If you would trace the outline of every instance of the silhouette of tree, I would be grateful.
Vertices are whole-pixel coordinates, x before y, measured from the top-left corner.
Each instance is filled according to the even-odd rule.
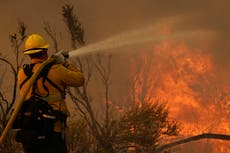
[[[1,78],[1,80],[6,80],[1,82],[1,85],[7,84],[7,86],[11,86],[10,88],[12,92],[12,96],[8,96],[8,91],[6,94],[1,88],[0,91],[0,119],[0,131],[2,132],[7,122],[8,118],[9,118],[14,105],[16,101],[17,85],[17,75],[19,68],[21,65],[24,59],[20,56],[20,49],[26,37],[26,29],[27,29],[24,23],[19,21],[18,25],[18,31],[8,36],[11,43],[13,50],[13,54],[11,55],[15,55],[13,60],[11,60],[6,57],[3,56],[5,55],[0,55],[0,62],[1,62],[8,67],[10,67],[10,71],[7,71],[3,73],[10,73],[10,76],[12,76],[12,78],[7,76],[7,74],[6,75],[5,77],[4,75],[0,76],[5,78]],[[19,145],[15,144],[14,137],[14,133],[10,132],[9,132],[8,136],[4,142],[0,147],[0,152],[9,153],[16,153],[18,146]],[[11,82],[13,83],[9,83],[9,81]]]

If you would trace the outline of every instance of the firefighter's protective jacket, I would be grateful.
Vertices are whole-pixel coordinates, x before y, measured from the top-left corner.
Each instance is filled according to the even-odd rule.
[[[35,92],[41,96],[44,96],[44,99],[52,106],[54,110],[59,110],[67,114],[68,114],[68,112],[66,104],[63,95],[64,92],[65,94],[65,89],[69,86],[78,87],[83,85],[84,83],[84,78],[83,73],[78,70],[70,61],[67,62],[63,64],[54,64],[50,69],[47,76],[55,85],[59,87],[59,90],[56,88],[48,82],[47,81],[44,83],[47,88],[48,88],[49,94],[47,97],[47,90],[44,89],[44,86],[40,77],[37,82]],[[18,75],[18,85],[20,85],[27,77],[25,74],[23,69],[20,69]],[[38,59],[33,59],[32,58],[31,63],[36,63],[33,69],[33,73],[34,71],[35,73],[39,66],[43,61],[44,60]],[[58,122],[55,124],[54,131],[57,132],[61,132],[62,130],[62,124]],[[21,87],[20,92],[21,95],[25,90],[29,81],[28,81]],[[31,96],[32,90],[31,88],[26,98],[27,100]],[[61,89],[62,93],[59,91]]]

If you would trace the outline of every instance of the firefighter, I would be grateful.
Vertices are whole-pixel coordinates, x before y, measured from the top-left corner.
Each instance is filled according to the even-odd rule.
[[[44,137],[37,135],[36,138],[39,141],[32,140],[31,136],[29,136],[28,131],[24,130],[16,136],[19,141],[17,142],[21,142],[25,153],[67,153],[67,149],[63,134],[66,122],[66,117],[68,116],[68,112],[65,100],[65,91],[68,86],[78,87],[83,86],[84,82],[84,78],[83,73],[78,70],[71,62],[67,60],[67,54],[64,52],[59,52],[52,56],[55,58],[55,63],[49,68],[45,78],[40,77],[33,86],[26,97],[26,100],[30,99],[31,96],[35,94],[35,95],[48,102],[52,109],[62,114],[61,119],[57,118],[54,123],[54,125],[51,132],[49,132],[48,136]],[[28,36],[25,42],[25,48],[23,52],[24,54],[30,56],[31,62],[29,65],[30,69],[25,66],[19,70],[18,77],[18,84],[20,87],[20,95],[25,91],[26,85],[29,81],[28,77],[29,71],[35,72],[38,68],[44,61],[48,59],[48,51],[49,45],[41,35],[37,34],[32,34]]]

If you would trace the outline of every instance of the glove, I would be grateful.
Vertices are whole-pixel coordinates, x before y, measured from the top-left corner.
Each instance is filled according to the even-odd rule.
[[[62,64],[66,62],[69,57],[69,53],[65,51],[60,51],[56,53],[51,56],[51,57],[55,59],[55,63],[58,64]]]

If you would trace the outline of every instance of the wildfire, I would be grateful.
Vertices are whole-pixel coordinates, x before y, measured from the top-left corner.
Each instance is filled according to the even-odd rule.
[[[136,72],[134,79],[134,84],[135,94],[134,99],[136,103],[141,106],[143,102],[148,102],[153,103],[157,101],[162,102],[166,102],[170,111],[169,113],[170,117],[182,124],[182,135],[186,136],[190,136],[206,132],[229,134],[230,132],[230,121],[229,114],[230,116],[229,106],[230,96],[228,88],[229,84],[220,84],[218,81],[218,70],[213,63],[211,55],[209,55],[203,51],[198,49],[190,48],[184,43],[170,42],[162,42],[154,46],[153,50],[149,53],[144,52],[137,58],[141,58],[140,63],[138,63],[136,58],[132,65]],[[227,142],[218,143],[210,140],[206,145],[202,144],[204,148],[211,144],[217,146],[212,148],[212,153],[226,152],[230,152],[230,147],[226,144]]]

